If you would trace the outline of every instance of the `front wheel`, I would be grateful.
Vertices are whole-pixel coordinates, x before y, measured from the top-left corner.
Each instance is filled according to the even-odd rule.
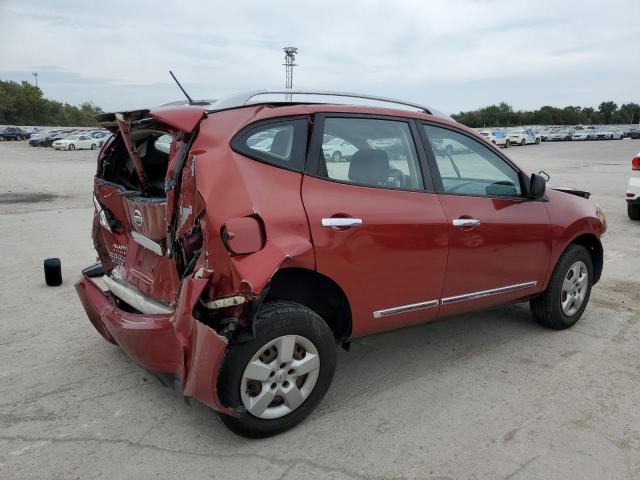
[[[70,144],[68,148],[70,150],[75,150],[75,146],[74,144]]]
[[[287,301],[276,301],[265,304],[257,316],[255,324],[255,337],[249,341],[230,346],[226,352],[218,383],[219,396],[224,404],[234,409],[234,413],[230,415],[220,414],[223,423],[236,434],[252,438],[263,438],[283,432],[295,426],[307,417],[324,396],[332,380],[336,362],[335,340],[327,324],[315,312],[300,304]]]
[[[510,140],[507,139],[504,146],[505,148],[509,148],[511,144]]]
[[[590,295],[593,278],[593,265],[589,252],[581,245],[571,244],[563,253],[557,263],[546,290],[540,296],[530,300],[530,306],[534,319],[542,325],[555,329],[565,329],[574,325],[581,317],[587,305]]]
[[[526,144],[526,140],[524,139],[522,139],[520,143],[521,146],[525,146]]]
[[[536,144],[540,144],[541,140],[540,138],[536,138],[535,143]]]
[[[90,150],[95,150],[97,147],[98,146],[94,143],[92,143],[90,148],[92,149]]]

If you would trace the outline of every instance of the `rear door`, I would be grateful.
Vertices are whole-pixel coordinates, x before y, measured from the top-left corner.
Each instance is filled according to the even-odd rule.
[[[544,200],[532,200],[524,197],[522,183],[525,178],[515,166],[492,148],[475,139],[465,132],[449,127],[425,123],[422,127],[436,188],[447,218],[449,235],[449,257],[441,309],[442,315],[453,314],[511,301],[541,291],[551,256],[551,226]],[[442,146],[452,144],[456,146],[450,155]]]
[[[412,122],[402,118],[338,114],[315,115],[313,137],[302,186],[302,194],[315,249],[317,270],[335,281],[346,292],[352,311],[354,337],[428,320],[436,316],[445,273],[448,234],[445,216],[437,196],[433,191],[429,175],[423,174],[419,159],[424,155],[416,127]],[[345,143],[352,146],[337,156],[334,146]]]

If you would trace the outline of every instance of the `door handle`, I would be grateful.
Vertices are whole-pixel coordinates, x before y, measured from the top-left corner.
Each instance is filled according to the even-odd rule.
[[[322,218],[321,223],[323,227],[349,227],[358,226],[363,224],[363,220],[358,218],[345,218],[338,217],[334,218]]]
[[[471,218],[461,218],[459,219],[453,219],[452,223],[454,227],[473,227],[478,226],[481,224],[480,220]]]

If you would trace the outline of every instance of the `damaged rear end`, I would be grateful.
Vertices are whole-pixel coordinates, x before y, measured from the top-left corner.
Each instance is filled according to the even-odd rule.
[[[92,236],[100,263],[85,270],[76,288],[86,312],[94,326],[105,339],[122,347],[135,361],[148,370],[175,375],[185,395],[192,396],[219,410],[226,410],[217,399],[216,388],[217,368],[227,344],[227,338],[198,320],[197,307],[209,282],[211,271],[207,267],[203,245],[204,201],[196,190],[195,157],[190,151],[206,113],[202,107],[186,106],[176,108],[135,111],[101,115],[98,120],[115,135],[100,151],[94,185],[94,216]]]

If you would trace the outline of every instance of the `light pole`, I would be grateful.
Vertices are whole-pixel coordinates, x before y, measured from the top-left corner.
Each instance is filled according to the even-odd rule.
[[[38,87],[38,74],[37,72],[33,72],[32,74],[35,80],[35,86]]]

